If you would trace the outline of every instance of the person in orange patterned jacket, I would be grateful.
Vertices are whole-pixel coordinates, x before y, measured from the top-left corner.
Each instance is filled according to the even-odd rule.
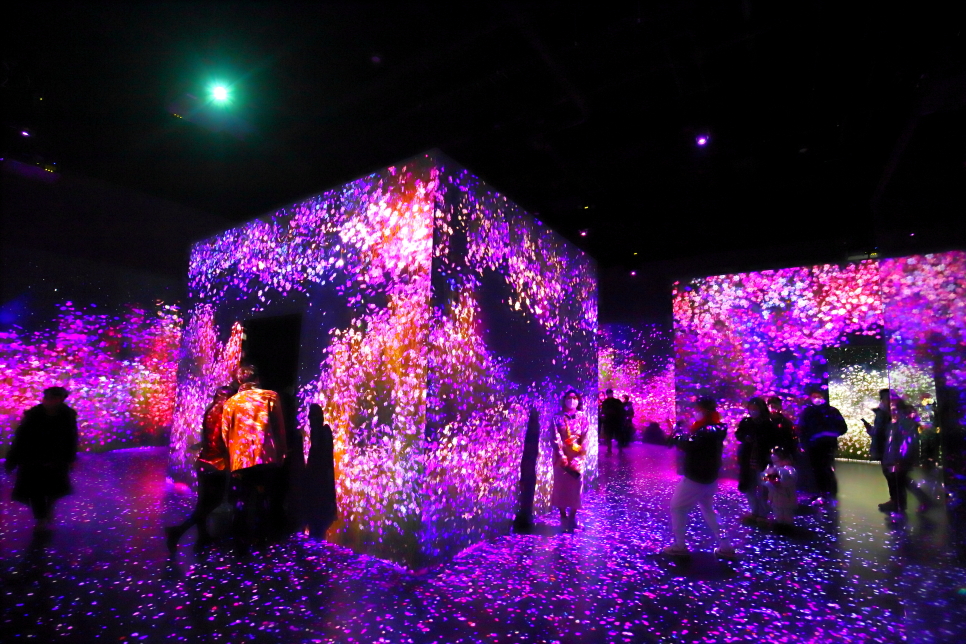
[[[242,365],[236,369],[235,377],[239,385],[238,392],[225,403],[222,418],[221,430],[228,454],[228,467],[237,486],[238,500],[242,510],[237,516],[236,533],[246,545],[254,540],[263,540],[275,529],[281,529],[282,525],[270,525],[270,521],[278,524],[282,519],[277,497],[281,469],[287,450],[285,424],[278,393],[260,388],[257,370],[252,365]]]

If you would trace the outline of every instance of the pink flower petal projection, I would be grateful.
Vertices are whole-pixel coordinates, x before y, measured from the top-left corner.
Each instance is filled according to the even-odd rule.
[[[890,387],[916,405],[926,426],[931,412],[926,401],[935,399],[937,381],[960,389],[966,382],[966,310],[963,281],[966,274],[966,253],[957,251],[939,254],[708,277],[674,285],[674,372],[678,418],[690,417],[692,400],[701,395],[713,395],[719,402],[725,419],[733,429],[743,413],[743,401],[754,395],[780,395],[789,399],[791,415],[797,413],[796,399],[809,382],[828,385],[831,402],[843,409],[850,431],[839,443],[844,455],[867,457],[868,441],[860,420],[876,402],[878,388]],[[868,358],[862,364],[849,364],[845,347],[877,345],[881,361]]]
[[[592,394],[596,379],[596,271],[591,259],[462,168],[436,153],[416,158],[289,207],[194,245],[189,268],[189,304],[172,443],[172,470],[179,479],[190,478],[189,445],[196,441],[203,408],[214,387],[225,383],[228,368],[238,360],[240,325],[254,317],[300,313],[303,319],[297,390],[299,429],[308,453],[308,405],[319,403],[334,434],[337,497],[340,519],[329,536],[342,543],[416,566],[448,555],[504,528],[516,512],[524,434],[534,412],[545,427],[567,387]],[[538,509],[548,504],[551,479],[548,440],[541,439],[536,498]],[[597,453],[589,455],[586,477],[594,480]]]
[[[100,451],[121,447],[163,443],[172,422],[178,353],[182,334],[182,317],[177,306],[159,303],[148,308],[133,305],[121,308],[116,315],[103,313],[104,307],[81,308],[67,301],[48,327],[30,331],[15,327],[0,333],[0,437],[0,444],[7,447],[24,410],[39,403],[44,388],[54,385],[65,386],[71,393],[67,403],[78,411],[79,447],[85,451]]]

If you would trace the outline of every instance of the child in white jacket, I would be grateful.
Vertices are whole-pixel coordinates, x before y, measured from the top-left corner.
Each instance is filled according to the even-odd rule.
[[[775,518],[775,527],[777,531],[789,531],[793,528],[795,512],[797,508],[797,473],[794,467],[791,454],[783,448],[775,448],[771,455],[771,464],[767,467],[762,475],[762,483],[767,489],[770,508]]]

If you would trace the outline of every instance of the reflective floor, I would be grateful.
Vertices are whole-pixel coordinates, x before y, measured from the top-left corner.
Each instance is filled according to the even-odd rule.
[[[840,463],[841,502],[837,509],[797,516],[797,533],[787,537],[739,524],[740,500],[733,481],[723,481],[717,506],[725,529],[739,547],[740,560],[720,563],[710,555],[711,541],[697,512],[692,516],[692,561],[675,561],[655,554],[669,542],[668,502],[675,480],[672,452],[663,448],[637,445],[621,455],[603,457],[601,481],[589,495],[576,535],[559,534],[553,514],[541,518],[534,535],[510,535],[475,547],[427,573],[418,576],[385,562],[298,536],[239,561],[226,547],[193,554],[194,530],[187,534],[177,557],[167,557],[160,526],[182,520],[194,502],[164,485],[165,452],[154,448],[82,456],[74,475],[76,493],[58,502],[56,531],[47,545],[32,544],[29,510],[10,501],[11,477],[1,474],[2,641],[244,642],[966,642],[966,570],[954,564],[946,548],[946,529],[941,509],[894,524],[874,508],[887,497],[884,480],[875,465]]]

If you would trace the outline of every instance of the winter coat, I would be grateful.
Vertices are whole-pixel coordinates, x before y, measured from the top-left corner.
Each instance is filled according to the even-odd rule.
[[[72,490],[69,478],[70,465],[76,460],[78,437],[76,411],[63,404],[54,416],[48,414],[43,405],[37,405],[26,411],[16,432],[5,464],[8,471],[17,468],[17,477],[12,496],[14,500],[28,504],[31,498],[45,497],[56,498],[70,494]]]

